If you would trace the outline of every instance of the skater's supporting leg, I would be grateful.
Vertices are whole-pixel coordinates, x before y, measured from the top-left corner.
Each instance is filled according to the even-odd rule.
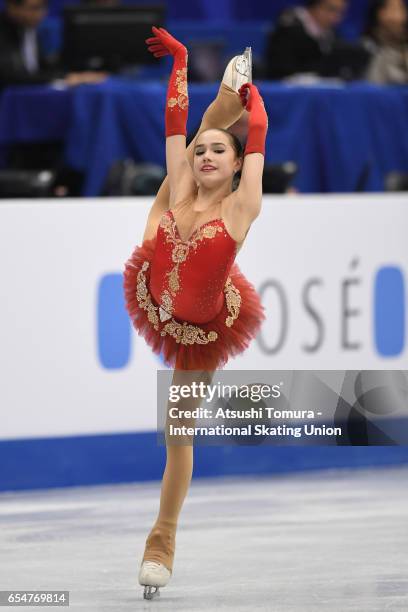
[[[169,418],[167,418],[166,427],[166,440],[167,460],[162,482],[159,513],[156,521],[147,539],[143,561],[148,560],[160,562],[172,572],[175,549],[175,538],[178,520],[192,477],[193,467],[193,437],[174,439],[168,434]],[[189,385],[193,382],[210,384],[214,372],[185,371],[174,370],[172,385]],[[200,406],[202,398],[181,398],[177,405],[180,410],[192,410]],[[172,424],[183,425],[194,427],[196,419],[179,418],[177,423],[172,419]],[[172,403],[172,409],[176,405]]]

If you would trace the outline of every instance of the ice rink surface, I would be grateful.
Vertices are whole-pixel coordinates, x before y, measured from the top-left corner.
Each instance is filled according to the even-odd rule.
[[[257,610],[279,612],[353,611],[360,612],[408,611],[408,467],[370,470],[333,470],[258,477],[193,480],[179,520],[173,576],[157,600],[147,601],[142,598],[143,588],[138,585],[137,576],[146,537],[157,515],[161,482],[59,489],[0,494],[0,590],[70,590],[70,607],[4,607],[0,609],[110,611],[244,611]]]

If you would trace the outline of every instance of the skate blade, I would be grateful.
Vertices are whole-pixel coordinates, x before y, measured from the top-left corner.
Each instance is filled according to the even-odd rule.
[[[244,54],[247,60],[248,64],[248,82],[252,84],[252,48],[250,47],[246,47]]]
[[[146,585],[144,588],[143,598],[149,600],[151,600],[160,596],[160,594],[159,587],[150,586]],[[151,589],[155,589],[154,591]]]

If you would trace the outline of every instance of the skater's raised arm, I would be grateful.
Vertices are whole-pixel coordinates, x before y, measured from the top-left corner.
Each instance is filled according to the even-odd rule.
[[[251,83],[247,83],[240,88],[241,101],[249,113],[248,136],[244,154],[244,159],[239,186],[234,195],[234,207],[239,215],[246,218],[249,226],[252,222],[260,213],[262,200],[262,178],[264,165],[265,149],[265,143],[268,126],[268,119],[263,101],[256,86]]]
[[[182,196],[187,189],[191,189],[194,184],[193,176],[186,157],[186,138],[187,132],[186,128],[188,113],[187,68],[188,55],[186,47],[163,28],[157,28],[153,27],[152,30],[155,36],[146,40],[149,45],[148,49],[158,58],[170,54],[173,58],[173,66],[168,85],[166,100],[165,117],[166,151],[166,158],[167,174],[169,182],[170,196],[169,206],[171,207],[177,199]]]

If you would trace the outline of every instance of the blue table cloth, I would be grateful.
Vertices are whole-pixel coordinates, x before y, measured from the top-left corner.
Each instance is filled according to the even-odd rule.
[[[269,127],[266,149],[266,161],[275,163],[293,159],[299,166],[299,172],[294,185],[302,192],[354,192],[364,175],[365,191],[379,191],[383,189],[385,175],[391,170],[408,171],[408,87],[381,87],[358,82],[344,87],[323,85],[304,87],[267,82],[258,82],[269,117]],[[162,82],[133,82],[111,77],[105,84],[80,86],[74,89],[58,90],[45,86],[7,88],[0,96],[0,147],[11,142],[64,139],[66,161],[75,168],[85,172],[84,196],[99,195],[110,166],[115,160],[129,158],[161,164],[165,164],[164,111],[167,85]],[[198,126],[204,110],[217,93],[217,84],[191,84],[189,88],[190,106],[188,127],[191,132]]]

